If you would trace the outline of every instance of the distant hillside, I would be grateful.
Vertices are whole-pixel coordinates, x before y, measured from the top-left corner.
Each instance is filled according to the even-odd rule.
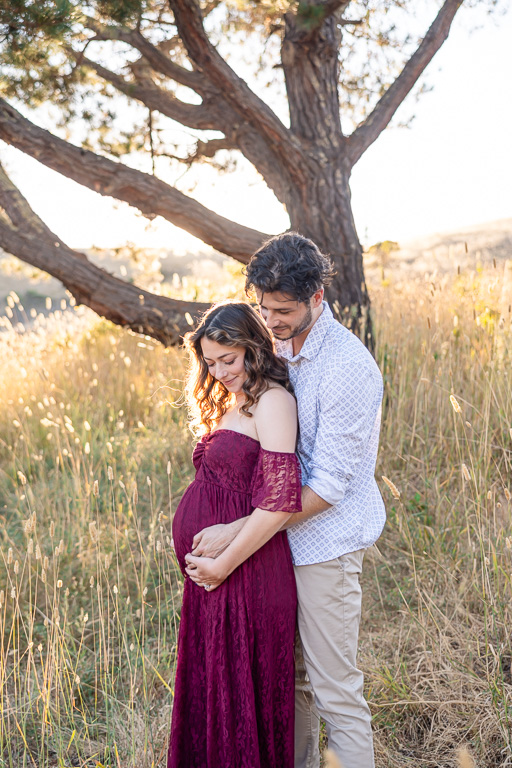
[[[458,268],[466,271],[475,269],[486,264],[492,264],[494,258],[497,263],[512,258],[512,218],[464,228],[453,232],[437,233],[399,244],[400,248],[390,255],[385,271],[400,272],[412,274],[456,272]],[[380,269],[379,258],[374,255],[365,257],[365,265],[368,270]]]
[[[512,259],[512,218],[464,228],[455,232],[435,234],[399,244],[399,250],[392,253],[384,266],[385,273],[404,277],[429,273],[476,269],[481,265]],[[172,283],[173,275],[194,277],[207,275],[211,280],[222,279],[222,264],[230,260],[213,250],[203,253],[176,255],[164,249],[140,249],[132,259],[129,255],[129,249],[107,249],[103,250],[83,250],[91,260],[108,271],[124,279],[132,280],[141,285],[150,287],[153,276],[157,282]],[[52,298],[54,308],[66,297],[65,290],[59,282],[40,273],[0,250],[0,316],[7,296],[12,290],[16,293],[27,311],[33,308],[45,312],[45,300],[47,296]],[[366,254],[365,267],[370,277],[380,274],[381,262],[378,256]]]

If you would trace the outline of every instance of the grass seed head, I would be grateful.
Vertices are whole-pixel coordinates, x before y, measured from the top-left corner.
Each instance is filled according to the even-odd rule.
[[[457,760],[459,768],[475,768],[475,763],[467,747],[463,747],[458,750],[457,756]]]
[[[462,411],[461,407],[454,395],[450,395],[450,401],[455,412],[457,413],[461,413]]]
[[[97,543],[99,539],[99,535],[96,523],[96,521],[92,521],[89,525],[89,531],[92,543],[95,544]]]
[[[382,476],[382,479],[389,489],[392,495],[395,499],[400,499],[400,492],[396,486],[390,479],[385,476]]]
[[[325,758],[325,768],[343,768],[341,763],[339,759],[336,755],[331,749],[327,749],[324,754]]]
[[[469,482],[471,482],[471,476],[468,468],[466,464],[463,462],[461,466],[463,477]]]

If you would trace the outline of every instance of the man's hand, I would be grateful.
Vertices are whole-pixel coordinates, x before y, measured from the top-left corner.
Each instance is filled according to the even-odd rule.
[[[218,524],[205,528],[194,536],[191,554],[196,557],[201,557],[217,558],[231,543],[243,527],[247,518],[242,518],[227,524]]]

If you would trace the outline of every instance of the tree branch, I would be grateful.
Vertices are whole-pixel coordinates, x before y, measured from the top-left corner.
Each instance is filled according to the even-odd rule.
[[[230,88],[222,90],[209,79],[209,70],[204,74],[198,70],[190,71],[172,62],[165,53],[170,41],[166,40],[156,46],[149,42],[137,31],[121,27],[104,26],[88,16],[86,22],[87,27],[96,33],[96,40],[121,40],[135,47],[155,71],[191,88],[203,98],[203,106],[217,122],[218,127],[266,179],[267,183],[281,202],[285,201],[291,190],[298,189],[302,183],[302,177],[298,177],[305,161],[302,155],[298,166],[294,167],[290,161],[291,145],[269,146],[268,139],[247,120],[247,116],[237,103],[228,103],[227,98]],[[287,136],[286,142],[293,140]]]
[[[419,47],[406,64],[401,73],[384,94],[373,110],[363,123],[348,137],[346,147],[347,157],[352,166],[357,162],[362,155],[387,126],[398,108],[408,94],[412,89],[425,69],[444,42],[448,36],[452,21],[464,0],[445,0],[437,16]]]
[[[90,262],[85,255],[70,248],[48,229],[31,208],[0,165],[0,204],[11,220],[12,226],[0,215],[0,241],[4,250],[57,278],[73,296],[78,304],[84,304],[103,317],[115,323],[152,337],[167,346],[180,343],[182,335],[190,329],[190,320],[206,310],[209,305],[182,301],[155,295],[117,278]]]
[[[38,127],[25,118],[4,100],[0,98],[0,138],[46,165],[85,186],[103,195],[122,200],[137,208],[145,215],[151,218],[159,215],[220,251],[244,263],[248,262],[253,252],[259,248],[268,235],[230,221],[155,177],[73,145]]]
[[[216,122],[217,128],[228,137],[234,148],[236,147],[262,175],[279,200],[284,203],[291,190],[299,188],[301,182],[297,177],[297,168],[293,169],[294,176],[290,177],[289,169],[286,164],[289,153],[286,148],[269,146],[268,141],[245,117],[226,100],[226,95],[201,72],[187,70],[171,61],[165,53],[169,40],[162,41],[158,47],[149,42],[138,32],[124,28],[100,25],[93,19],[87,18],[87,27],[97,33],[95,40],[121,40],[133,46],[144,56],[138,63],[146,60],[154,71],[166,76],[191,88],[203,98],[203,106]],[[136,65],[132,64],[132,72]]]
[[[140,101],[152,110],[156,110],[168,117],[182,124],[194,129],[205,130],[221,130],[218,124],[214,119],[208,108],[203,105],[188,104],[178,99],[168,92],[158,87],[148,78],[144,82],[130,81],[117,74],[77,52],[72,49],[68,49],[79,65],[87,66],[130,98]]]
[[[193,63],[221,92],[234,111],[238,113],[241,119],[250,123],[253,129],[265,139],[271,150],[280,154],[282,162],[292,177],[300,183],[307,183],[301,171],[305,158],[298,140],[284,125],[270,108],[260,98],[256,96],[243,79],[239,77],[219,54],[208,38],[203,27],[200,8],[196,0],[168,0],[175,18],[179,34]]]
[[[194,149],[190,154],[185,157],[163,151],[159,151],[155,154],[160,157],[168,157],[190,166],[203,159],[210,159],[214,158],[217,152],[221,150],[231,150],[239,148],[226,138],[220,138],[207,141],[198,140]]]
[[[153,45],[137,30],[110,25],[102,25],[90,17],[86,17],[86,27],[95,33],[93,40],[103,41],[114,40],[125,42],[139,51],[155,70],[178,83],[190,88],[201,95],[208,89],[208,83],[205,77],[199,73],[185,68],[172,61],[159,46]],[[161,46],[165,46],[164,42]]]

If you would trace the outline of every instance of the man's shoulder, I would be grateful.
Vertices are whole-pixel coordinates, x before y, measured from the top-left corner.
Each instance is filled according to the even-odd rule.
[[[357,336],[339,322],[333,321],[329,328],[319,353],[319,358],[331,370],[341,367],[348,368],[358,367],[363,371],[372,372],[380,377],[380,372],[375,360],[367,348]]]

